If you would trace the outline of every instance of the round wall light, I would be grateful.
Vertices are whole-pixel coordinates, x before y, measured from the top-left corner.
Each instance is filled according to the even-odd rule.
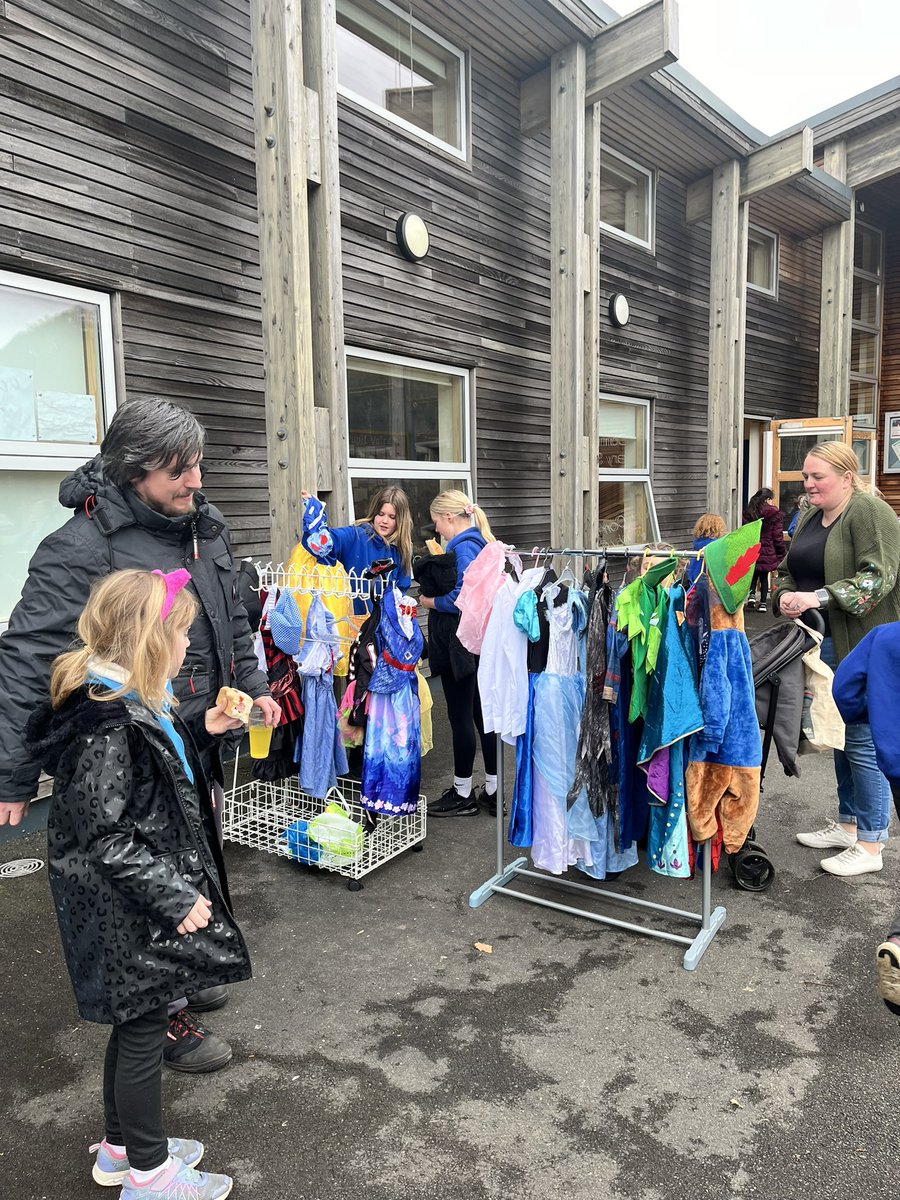
[[[611,296],[609,304],[609,316],[613,325],[619,328],[625,327],[630,319],[630,306],[627,297],[621,293],[616,293]]]
[[[407,212],[400,216],[396,225],[396,235],[398,246],[402,254],[410,261],[417,262],[421,260],[428,254],[430,246],[430,238],[427,226],[424,221],[417,213]]]

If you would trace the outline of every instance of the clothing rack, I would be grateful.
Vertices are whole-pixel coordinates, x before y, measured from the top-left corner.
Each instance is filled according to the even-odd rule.
[[[427,829],[427,801],[421,793],[415,813],[390,817],[380,816],[374,825],[361,805],[361,783],[347,775],[338,777],[336,786],[323,798],[302,790],[296,773],[273,782],[254,778],[243,784],[238,784],[238,759],[236,755],[231,789],[225,793],[222,817],[223,839],[336,873],[347,879],[348,890],[359,891],[364,877],[407,850],[422,851]],[[351,571],[338,575],[333,579],[323,578],[314,570],[269,563],[256,565],[259,578],[258,591],[290,590],[307,595],[367,601],[382,594],[386,577],[365,577]],[[323,814],[331,800],[336,800],[363,832],[360,842],[348,852],[335,853],[318,845],[308,832],[308,823]],[[347,649],[355,639],[357,631],[353,628],[347,636],[336,633],[334,641]],[[322,639],[304,637],[304,643],[318,643]]]
[[[335,599],[369,602],[382,596],[391,576],[364,576],[351,569],[332,578],[324,577],[318,572],[328,567],[293,568],[282,563],[256,564],[259,580],[256,593],[289,590],[296,594],[312,596],[317,594],[322,600]],[[356,639],[365,616],[351,613],[348,617],[335,620],[334,643],[344,650],[349,649]],[[304,637],[304,642],[317,645],[322,639]],[[348,625],[346,632],[339,629],[339,625]]]
[[[702,558],[704,551],[678,549],[665,547],[661,548],[644,544],[633,546],[593,549],[583,549],[540,547],[533,547],[530,556],[534,558],[547,557],[616,558],[628,558],[642,555],[649,551],[653,557]]]
[[[727,916],[724,906],[711,907],[712,856],[710,840],[701,844],[702,863],[701,876],[701,908],[699,913],[644,900],[597,886],[588,885],[529,869],[527,857],[520,857],[505,863],[505,823],[502,800],[504,795],[504,744],[499,733],[497,739],[497,792],[498,798],[496,824],[496,872],[471,893],[468,904],[477,909],[495,894],[504,895],[529,903],[567,913],[633,933],[687,946],[682,960],[685,970],[694,971]],[[659,914],[700,926],[692,937],[649,925],[623,920],[513,889],[508,885],[518,878],[533,880],[545,885],[638,908],[649,915]],[[644,545],[606,549],[534,548],[533,555],[609,558],[633,557],[650,549],[653,554],[698,558],[703,552],[671,550],[660,551]]]

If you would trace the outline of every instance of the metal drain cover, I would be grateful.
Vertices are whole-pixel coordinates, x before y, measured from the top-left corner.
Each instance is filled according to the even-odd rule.
[[[44,865],[42,860],[35,858],[13,860],[0,866],[0,879],[16,878],[34,873],[42,869]]]

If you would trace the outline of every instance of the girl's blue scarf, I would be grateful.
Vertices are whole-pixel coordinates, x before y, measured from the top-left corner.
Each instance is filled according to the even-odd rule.
[[[137,693],[131,691],[126,694],[126,698],[133,700],[142,705],[158,724],[169,740],[175,750],[178,757],[190,782],[194,784],[194,776],[186,756],[184,742],[174,725],[171,714],[171,705],[167,700],[164,704],[162,713],[156,712],[144,705]],[[120,689],[128,674],[117,664],[92,659],[89,663],[88,683],[100,683],[114,691]],[[166,690],[168,697],[173,695],[171,681],[167,681]]]

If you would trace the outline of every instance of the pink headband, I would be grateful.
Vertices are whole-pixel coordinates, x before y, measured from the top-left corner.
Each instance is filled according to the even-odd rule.
[[[474,505],[470,503],[465,506],[464,513],[468,516],[472,516],[474,512]]]
[[[166,595],[161,608],[161,621],[165,621],[172,608],[176,594],[191,581],[191,575],[185,568],[179,568],[167,574],[158,569],[154,570],[153,574],[161,577],[165,583]]]

